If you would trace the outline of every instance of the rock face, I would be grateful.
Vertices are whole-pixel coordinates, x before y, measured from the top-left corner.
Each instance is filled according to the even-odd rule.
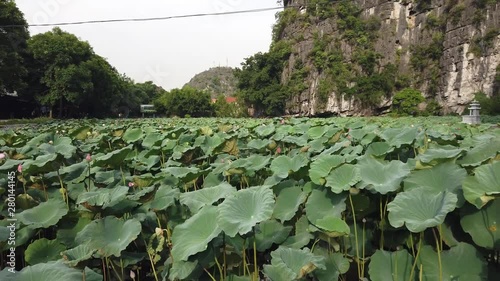
[[[205,90],[209,92],[212,98],[216,98],[220,95],[229,96],[234,96],[236,91],[237,85],[237,79],[234,75],[234,69],[229,67],[214,67],[202,72],[197,74],[185,85],[187,85],[199,90]]]
[[[419,89],[428,100],[435,100],[440,104],[442,113],[462,113],[473,99],[475,93],[482,91],[488,96],[498,95],[498,82],[495,78],[500,69],[500,1],[487,0],[353,0],[361,10],[360,17],[364,19],[374,18],[379,21],[378,35],[373,44],[374,51],[381,55],[378,64],[379,70],[389,63],[396,66],[398,75],[407,79],[410,86]],[[328,114],[347,116],[378,114],[386,112],[391,106],[391,96],[384,95],[374,107],[366,108],[354,95],[340,94],[333,90],[329,91],[327,99],[320,99],[320,82],[325,76],[324,71],[317,68],[311,56],[317,36],[329,35],[333,38],[343,38],[345,34],[339,29],[337,16],[333,15],[326,18],[316,17],[308,18],[308,23],[304,24],[303,16],[311,9],[318,9],[320,4],[328,1],[289,0],[284,2],[286,9],[298,9],[301,16],[287,23],[275,40],[290,40],[293,51],[282,74],[282,83],[287,83],[291,78],[297,61],[304,63],[309,71],[306,80],[306,89],[300,93],[296,93],[287,105],[287,114],[309,116]],[[340,44],[329,43],[328,49],[341,49],[347,65],[352,58],[354,51],[353,46],[341,39]],[[311,1],[317,5],[312,7]],[[328,3],[334,7],[335,3]]]

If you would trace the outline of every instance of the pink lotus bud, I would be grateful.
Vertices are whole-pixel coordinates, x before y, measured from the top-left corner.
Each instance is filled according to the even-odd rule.
[[[85,160],[86,158],[86,161],[90,162],[92,159],[90,154],[87,154]]]
[[[0,153],[0,160],[5,159],[3,158],[7,158],[6,157],[5,153]]]
[[[130,278],[134,280],[135,280],[136,274],[135,275],[134,271],[130,271]]]
[[[128,185],[130,187],[134,187],[135,186],[134,182],[129,182]]]
[[[281,149],[279,146],[276,150],[276,151],[278,154],[281,153]]]
[[[19,164],[17,168],[17,171],[20,173],[22,173],[22,168],[23,170],[22,165],[23,164]]]
[[[283,124],[285,124],[285,120],[283,119],[281,119],[280,123]]]

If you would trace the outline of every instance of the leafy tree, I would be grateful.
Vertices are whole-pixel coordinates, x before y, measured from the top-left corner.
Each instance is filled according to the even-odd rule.
[[[238,103],[239,102],[228,103],[224,95],[220,95],[217,99],[215,103],[213,104],[216,118],[217,117],[234,117],[232,118],[242,117],[246,116],[246,112],[245,108]]]
[[[27,74],[27,70],[23,64],[26,53],[27,46],[27,42],[29,35],[27,23],[22,13],[17,7],[14,1],[8,0],[0,0],[0,26],[8,26],[6,27],[0,28],[0,95],[6,91],[11,92],[19,90],[25,86],[23,79]]]
[[[258,53],[246,59],[241,68],[236,70],[235,74],[238,79],[238,87],[240,91],[239,96],[240,100],[244,101],[249,106],[253,106],[256,111],[256,115],[278,116],[283,114],[285,110],[285,105],[289,95],[285,88],[280,84],[284,63],[291,53],[291,47],[286,41],[280,41],[272,46],[268,53]]]
[[[425,101],[425,100],[421,93],[417,90],[410,88],[406,88],[396,94],[393,98],[393,112],[396,114],[401,116],[414,115],[417,113],[418,109],[417,105]]]
[[[481,107],[481,115],[500,115],[500,95],[495,95],[491,97],[489,97],[483,92],[479,92],[475,94],[475,98],[479,103]]]
[[[42,73],[41,83],[47,87],[47,91],[42,93],[37,93],[36,98],[44,105],[52,107],[58,104],[59,110],[59,117],[62,117],[63,110],[63,106],[75,106],[81,101],[83,97],[93,90],[93,84],[91,83],[92,75],[87,66],[87,62],[92,59],[95,54],[89,44],[78,39],[75,35],[65,32],[58,28],[54,28],[52,31],[37,35],[31,38],[28,43],[29,49],[37,63]]]
[[[186,86],[181,89],[174,89],[161,95],[159,98],[154,101],[154,105],[159,112],[164,112],[169,116],[180,116],[182,117],[188,115],[194,117],[198,117],[213,116],[213,109],[211,105],[211,99],[209,94],[203,91],[198,90],[188,86]]]

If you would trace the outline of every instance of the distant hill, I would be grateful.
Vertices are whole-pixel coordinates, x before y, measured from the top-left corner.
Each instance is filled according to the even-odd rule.
[[[207,90],[210,94],[212,98],[216,98],[221,94],[227,97],[230,96],[234,96],[237,88],[237,80],[233,73],[235,68],[227,67],[214,67],[195,75],[186,85],[193,87],[200,90]]]

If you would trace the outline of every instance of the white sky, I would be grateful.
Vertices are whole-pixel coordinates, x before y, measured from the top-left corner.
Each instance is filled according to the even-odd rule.
[[[196,74],[215,66],[224,66],[239,67],[243,59],[261,51],[267,51],[271,42],[271,31],[275,20],[274,15],[278,10],[255,13],[189,18],[147,22],[108,23],[68,26],[62,26],[61,29],[74,34],[81,39],[89,42],[96,53],[104,57],[121,72],[138,82],[152,81],[168,90],[183,86]],[[29,24],[37,24],[112,19],[161,17],[202,13],[214,13],[273,7],[277,7],[276,0],[96,0],[16,0],[18,7],[24,14]],[[30,27],[31,35],[48,31],[53,27]]]

